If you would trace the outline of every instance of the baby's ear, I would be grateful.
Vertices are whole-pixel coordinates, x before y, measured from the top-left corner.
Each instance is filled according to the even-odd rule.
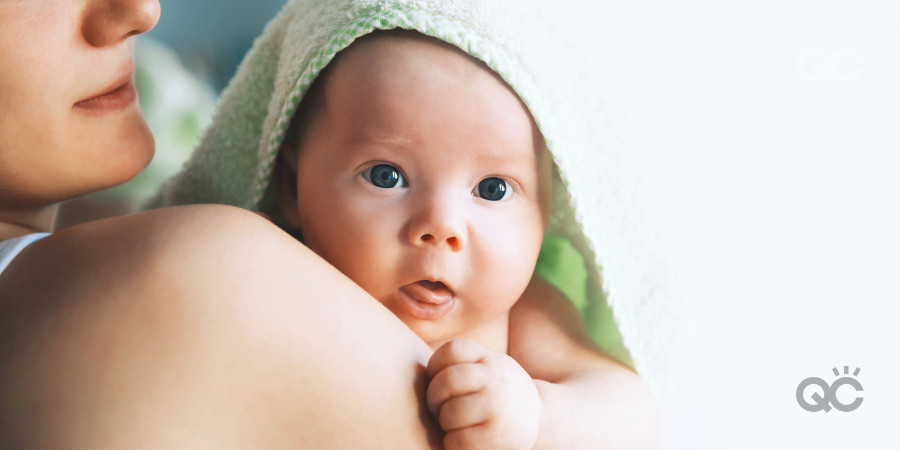
[[[298,149],[296,126],[293,122],[291,124],[285,132],[284,138],[279,147],[279,158],[283,158],[293,171],[296,172],[299,147]]]
[[[280,212],[289,225],[296,231],[300,231],[300,213],[298,204],[297,187],[297,152],[296,144],[285,138],[281,145],[276,159],[276,163],[273,172],[273,180]]]

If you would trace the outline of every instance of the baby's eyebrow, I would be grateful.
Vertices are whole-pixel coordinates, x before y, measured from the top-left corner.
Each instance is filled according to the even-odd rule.
[[[507,147],[501,147],[494,151],[485,151],[480,154],[481,162],[487,165],[494,165],[519,168],[529,170],[533,170],[537,168],[537,163],[536,158],[532,155],[509,151]]]
[[[533,171],[537,169],[537,161],[533,154],[520,154],[509,150],[515,144],[501,145],[482,149],[476,158],[481,166],[499,168],[504,171]],[[417,140],[400,134],[361,131],[347,136],[345,143],[347,147],[362,150],[368,147],[378,147],[402,154],[416,151],[417,145]]]
[[[413,140],[407,137],[401,136],[368,136],[366,139],[373,142],[384,145],[394,147],[406,147],[411,146],[414,142]]]
[[[402,150],[413,147],[415,143],[414,139],[400,135],[392,135],[373,133],[361,133],[348,136],[347,143],[351,145],[369,145],[374,144],[379,146]]]
[[[382,152],[386,151],[390,154],[407,154],[415,150],[416,140],[400,135],[395,135],[364,133],[354,133],[344,138],[341,146],[355,154],[368,154],[376,149]]]

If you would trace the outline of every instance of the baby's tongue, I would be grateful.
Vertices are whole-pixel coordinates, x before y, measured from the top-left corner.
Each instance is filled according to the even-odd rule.
[[[407,285],[402,288],[407,295],[418,301],[427,303],[440,304],[447,302],[453,298],[453,292],[441,282],[435,282],[424,280]]]

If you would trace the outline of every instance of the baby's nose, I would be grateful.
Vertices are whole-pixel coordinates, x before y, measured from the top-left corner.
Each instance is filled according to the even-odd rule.
[[[445,246],[454,252],[459,252],[465,247],[467,235],[465,225],[460,212],[449,206],[434,206],[423,208],[419,215],[410,221],[409,232],[410,243],[414,246],[418,247],[435,246],[440,247]]]
[[[451,250],[455,252],[460,250],[462,247],[461,239],[451,233],[442,233],[436,234],[425,233],[418,238],[421,243],[428,244],[440,245],[442,241],[446,243]]]

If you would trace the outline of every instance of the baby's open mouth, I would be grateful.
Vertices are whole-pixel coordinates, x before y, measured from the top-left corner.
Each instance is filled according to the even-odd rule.
[[[442,282],[438,281],[420,280],[416,282],[402,287],[401,289],[414,300],[425,303],[436,304],[436,305],[443,304],[451,300],[454,296],[453,291]]]
[[[399,310],[412,317],[422,320],[438,320],[444,317],[454,309],[457,302],[454,292],[441,281],[419,280],[399,288],[399,300],[397,304]]]
[[[434,290],[443,289],[449,290],[444,283],[440,281],[435,281],[421,280],[416,283],[421,285],[430,290]]]

